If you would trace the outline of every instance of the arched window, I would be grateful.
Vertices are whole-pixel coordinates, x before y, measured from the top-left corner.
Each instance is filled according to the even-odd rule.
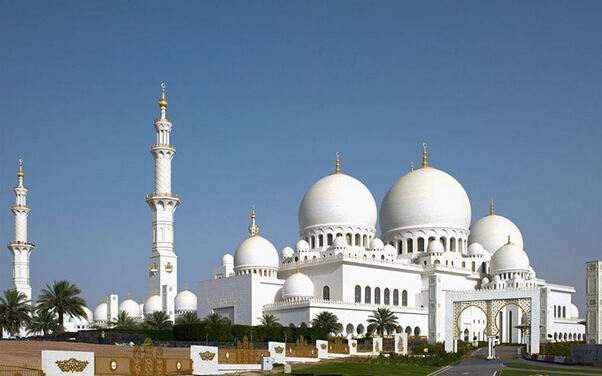
[[[355,245],[359,246],[360,244],[360,234],[355,234]]]
[[[352,245],[352,235],[349,233],[346,234],[346,240],[348,246]]]
[[[425,242],[424,238],[418,238],[418,252],[425,252]]]
[[[397,243],[397,252],[398,254],[402,254],[402,249],[403,241],[401,240],[400,239]]]
[[[475,272],[476,268],[476,265],[474,261],[473,260],[471,268],[472,272]]]
[[[462,262],[462,268],[465,268],[466,266],[466,262]]]
[[[361,287],[358,285],[356,285],[355,288],[355,303],[361,303]]]
[[[318,243],[319,247],[323,247],[324,245],[324,240],[323,235],[319,235],[318,239]]]
[[[365,302],[366,304],[370,304],[371,302],[371,288],[368,286],[366,286],[365,289],[364,298],[365,296]]]
[[[402,306],[407,306],[408,304],[408,295],[406,290],[403,290],[402,293]]]
[[[363,241],[362,245],[365,247],[367,247],[367,235],[363,235]]]
[[[487,272],[486,267],[486,263],[484,262],[482,262],[481,270],[481,274],[482,273],[486,274]]]
[[[407,253],[413,253],[413,239],[408,239],[407,242]]]
[[[441,236],[440,241],[443,246],[444,251],[447,251],[447,246],[446,248],[447,243],[446,245],[447,241],[446,238],[442,237]]]
[[[453,236],[451,239],[450,237],[450,250],[451,252],[455,252],[456,250],[456,240]]]
[[[315,236],[311,236],[310,248],[312,249],[315,248]]]
[[[374,304],[379,305],[380,305],[381,297],[381,291],[379,287],[376,287],[374,291]]]
[[[390,305],[390,290],[387,288],[385,288],[384,291],[384,305]]]
[[[329,286],[324,286],[323,289],[323,300],[330,300],[330,290]]]
[[[327,234],[327,244],[328,246],[332,245],[333,241],[333,235],[331,234]]]
[[[398,306],[399,304],[399,291],[396,289],[394,289],[393,294],[393,305]]]
[[[405,333],[409,336],[413,335],[412,334],[412,328],[409,326],[407,326],[405,330]]]
[[[420,334],[421,332],[419,327],[417,325],[414,329],[414,336],[420,336]]]
[[[563,306],[562,309],[562,317],[565,318],[566,318],[566,306]]]

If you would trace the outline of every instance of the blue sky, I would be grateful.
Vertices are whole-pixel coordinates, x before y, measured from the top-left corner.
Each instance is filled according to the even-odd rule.
[[[539,277],[578,288],[577,303],[583,313],[584,262],[602,257],[600,249],[602,98],[602,2],[540,1],[369,2],[365,1],[241,2],[3,2],[0,17],[0,108],[2,112],[0,155],[1,239],[13,240],[12,196],[18,157],[23,157],[31,207],[29,236],[37,245],[31,259],[31,282],[36,296],[45,283],[66,278],[82,287],[91,308],[112,292],[138,299],[148,296],[148,263],[151,215],[143,196],[153,191],[153,161],[148,148],[155,140],[153,120],[158,114],[159,83],[168,83],[169,116],[175,122],[171,140],[178,150],[173,163],[173,191],[183,197],[176,214],[176,251],[180,260],[179,286],[210,278],[212,269],[247,236],[249,208],[255,202],[261,232],[279,248],[297,242],[297,208],[310,184],[333,170],[334,151],[341,151],[341,169],[365,182],[379,204],[392,183],[408,171],[411,160],[419,162],[422,141],[429,143],[429,163],[456,176],[471,197],[473,221],[487,213],[489,197],[495,197],[497,212],[512,219],[523,231],[526,250]],[[9,288],[12,276],[10,251],[0,251],[0,288]]]

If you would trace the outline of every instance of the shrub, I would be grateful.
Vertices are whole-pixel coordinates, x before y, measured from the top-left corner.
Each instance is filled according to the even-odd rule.
[[[318,339],[327,339],[328,337],[325,329],[306,327],[258,326],[198,323],[200,324],[194,324],[174,325],[173,330],[173,335],[175,340],[184,341],[207,341],[229,342],[243,339],[246,336],[254,342],[283,341],[294,342],[302,335],[307,341],[314,342]]]

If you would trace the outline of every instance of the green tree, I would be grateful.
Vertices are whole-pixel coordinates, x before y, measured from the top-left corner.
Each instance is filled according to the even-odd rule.
[[[31,321],[30,313],[33,311],[29,301],[24,293],[18,291],[13,289],[4,290],[4,297],[0,297],[0,338],[2,338],[2,330],[6,330],[12,337],[18,334],[21,327],[29,325]]]
[[[342,331],[342,326],[339,322],[337,316],[331,312],[327,311],[322,311],[314,317],[311,322],[311,326],[328,330],[328,333],[338,333]]]
[[[367,320],[369,324],[367,328],[368,332],[372,333],[376,332],[382,336],[385,331],[389,333],[393,332],[397,326],[397,318],[394,313],[387,308],[379,308],[371,314]]]
[[[266,313],[265,313],[260,317],[258,317],[258,318],[263,326],[272,327],[277,326],[281,326],[281,325],[278,318],[272,314]]]
[[[64,314],[67,313],[74,317],[81,317],[87,320],[87,315],[84,309],[86,303],[84,299],[78,296],[82,291],[75,285],[66,280],[54,281],[52,286],[47,284],[38,298],[38,302],[36,307],[36,311],[53,311],[57,313],[59,325],[57,332],[62,333],[65,331],[64,326]]]
[[[156,311],[151,314],[144,317],[144,326],[151,329],[167,329],[172,326],[172,322],[169,317],[167,313],[163,311]]]
[[[222,325],[230,324],[230,320],[227,318],[216,313],[213,313],[208,315],[202,320],[204,323],[211,324],[224,324]]]
[[[118,314],[117,318],[109,323],[109,326],[113,327],[117,329],[132,329],[138,327],[138,323],[135,318],[130,317],[127,312],[123,311],[122,312]]]
[[[176,319],[175,323],[179,325],[188,324],[197,324],[201,322],[201,321],[195,312],[185,312],[185,313],[178,317]]]
[[[57,316],[55,312],[50,310],[43,310],[36,313],[32,318],[31,322],[27,326],[28,334],[32,335],[38,333],[42,332],[46,336],[51,332],[56,332],[59,325]]]

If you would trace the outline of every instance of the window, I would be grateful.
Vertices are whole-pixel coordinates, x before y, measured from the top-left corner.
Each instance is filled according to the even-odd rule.
[[[367,286],[365,288],[365,302],[366,304],[370,304],[371,302],[371,288]]]
[[[346,239],[347,245],[352,245],[352,236],[349,232],[347,235],[346,233]]]
[[[328,246],[332,245],[333,241],[333,235],[331,234],[327,234],[327,245],[330,245]]]
[[[380,305],[380,298],[381,292],[379,287],[376,287],[374,291],[374,304],[379,305]]]
[[[413,239],[408,239],[407,244],[407,252],[409,253],[413,253]]]
[[[419,238],[418,241],[418,252],[425,252],[425,242],[424,238]]]
[[[446,250],[447,243],[446,245],[447,241],[446,238],[442,237],[441,236],[440,241],[443,246],[445,252],[447,249]]]
[[[409,336],[413,335],[412,334],[412,328],[409,326],[407,326],[405,330],[405,333]]]
[[[398,252],[396,253],[401,254],[402,252],[402,247],[403,243],[402,240],[399,240],[397,243],[397,250]]]
[[[358,285],[356,285],[355,288],[355,303],[361,303],[361,287]]]
[[[414,331],[414,335],[416,336],[420,336],[420,334],[421,332],[419,327],[417,327],[419,326],[415,327]]]
[[[562,317],[565,318],[566,318],[566,306],[563,306],[562,309]]]
[[[363,235],[363,244],[361,244],[365,247],[367,247],[367,235]]]
[[[358,245],[359,247],[360,243],[360,234],[356,234],[355,237],[355,245]]]
[[[406,290],[403,290],[402,293],[402,306],[407,306],[408,304],[407,294],[408,295]]]
[[[393,305],[398,306],[399,304],[399,291],[396,289],[394,289],[393,294]]]
[[[385,288],[384,291],[384,305],[390,305],[390,290],[387,288]]]
[[[323,235],[319,235],[318,240],[319,247],[323,247],[324,243],[324,240]]]
[[[315,248],[315,236],[311,236],[311,240],[310,247],[311,249]]]
[[[323,300],[330,300],[330,291],[329,286],[324,286],[323,289]]]
[[[475,272],[476,268],[476,265],[474,261],[473,260],[471,268],[472,272]]]

